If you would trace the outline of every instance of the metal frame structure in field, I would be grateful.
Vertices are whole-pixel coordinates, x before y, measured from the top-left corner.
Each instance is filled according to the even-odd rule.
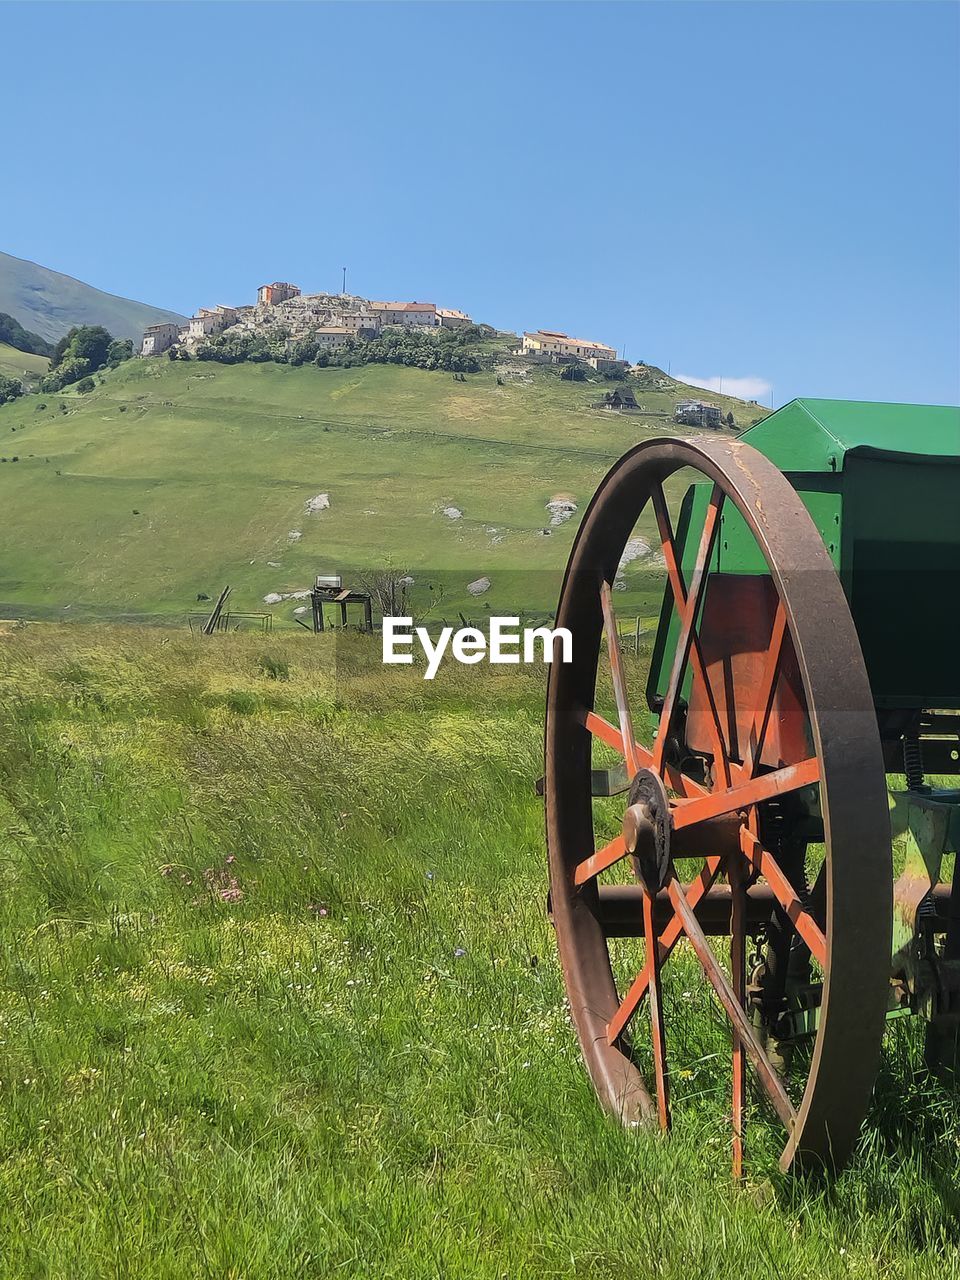
[[[363,611],[363,623],[355,625],[354,629],[368,633],[373,632],[373,604],[370,592],[353,590],[342,586],[342,580],[339,575],[331,576],[319,575],[310,594],[313,629],[315,633],[322,633],[326,628],[324,616],[324,606],[336,605],[340,613],[340,629],[346,629],[350,626],[348,611],[349,605],[359,605]]]
[[[556,622],[574,633],[574,662],[550,667],[544,780],[551,904],[571,1012],[600,1101],[624,1122],[671,1123],[670,1022],[664,1011],[661,971],[680,940],[688,942],[730,1025],[733,1164],[742,1172],[751,1069],[758,1099],[784,1126],[781,1168],[841,1167],[854,1148],[871,1095],[888,1017],[915,1013],[927,1019],[927,1063],[939,1075],[960,1071],[960,875],[943,884],[947,855],[960,853],[960,790],[929,785],[925,774],[960,774],[960,410],[797,400],[738,438],[647,441],[624,456],[603,481],[583,519],[565,575]],[[625,543],[645,510],[655,517],[667,582],[644,698],[631,697],[611,591]],[[624,936],[645,938],[643,968],[625,987],[614,981],[613,949]],[[621,832],[597,846],[594,795],[624,794]],[[597,709],[605,646],[616,714],[609,720]],[[657,724],[651,746],[633,728],[641,710]],[[597,769],[596,750],[615,751],[620,769]],[[689,481],[673,514],[666,499],[686,474]],[[729,953],[724,962],[710,936],[726,936]]]

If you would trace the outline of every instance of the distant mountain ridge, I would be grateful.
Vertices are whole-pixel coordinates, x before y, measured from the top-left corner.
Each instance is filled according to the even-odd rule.
[[[127,337],[138,343],[146,326],[164,322],[183,323],[185,318],[173,312],[106,293],[71,277],[29,261],[0,252],[0,311],[14,317],[27,329],[54,343],[74,325],[102,325],[115,337]]]

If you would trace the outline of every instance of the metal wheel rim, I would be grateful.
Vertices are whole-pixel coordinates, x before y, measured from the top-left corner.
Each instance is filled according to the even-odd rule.
[[[764,555],[785,609],[803,683],[818,762],[828,865],[826,915],[827,961],[820,1022],[804,1094],[781,1155],[781,1168],[843,1165],[857,1140],[876,1074],[886,1014],[892,915],[892,866],[885,782],[875,712],[857,635],[838,579],[816,527],[795,491],[775,466],[748,445],[734,441],[647,441],[627,453],[608,473],[586,511],[564,577],[556,622],[574,634],[573,664],[550,668],[545,735],[545,802],[552,907],[565,985],[585,1060],[601,1103],[629,1126],[653,1116],[656,1107],[635,1064],[606,1040],[606,1027],[618,1002],[605,939],[592,909],[590,886],[578,891],[572,883],[572,866],[594,848],[589,773],[592,735],[576,720],[579,708],[592,709],[602,630],[597,578],[612,578],[627,538],[656,484],[681,467],[692,467],[714,482],[741,513]]]

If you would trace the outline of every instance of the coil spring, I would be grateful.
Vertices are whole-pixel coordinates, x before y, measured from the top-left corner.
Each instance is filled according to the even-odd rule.
[[[924,775],[921,746],[917,734],[913,733],[904,737],[903,742],[903,758],[908,791],[918,791],[924,788]]]

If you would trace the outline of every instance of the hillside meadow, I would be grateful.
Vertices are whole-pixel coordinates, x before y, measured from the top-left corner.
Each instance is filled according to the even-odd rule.
[[[47,357],[21,351],[4,342],[0,342],[0,375],[18,379],[22,382],[26,389],[31,390],[38,383],[39,379],[48,369],[49,361]]]
[[[676,399],[691,390],[670,382],[665,390],[636,389],[645,412],[620,415],[592,407],[614,383],[564,383],[554,370],[531,369],[523,377],[489,370],[457,382],[451,374],[382,365],[354,369],[171,362],[164,359],[134,360],[98,378],[95,391],[24,397],[0,411],[0,496],[4,517],[0,558],[0,616],[183,621],[201,594],[214,597],[229,583],[234,609],[262,610],[264,596],[306,589],[317,573],[342,572],[347,579],[383,566],[410,572],[421,609],[438,598],[437,615],[550,611],[579,515],[556,526],[547,504],[560,498],[583,508],[611,463],[638,440],[675,431],[671,416]],[[744,426],[765,410],[724,397],[714,397]],[[467,586],[483,576],[492,584],[478,603]],[[294,601],[274,609],[277,623],[291,626]],[[308,501],[327,494],[328,508],[308,514]],[[641,609],[639,595],[626,608]]]
[[[541,805],[532,786],[541,769],[542,670],[446,666],[430,685],[413,670],[380,667],[376,643],[359,636],[227,635],[204,641],[166,628],[6,623],[0,642],[0,1271],[7,1276],[484,1278],[741,1276],[890,1278],[958,1275],[958,1106],[919,1075],[918,1027],[893,1024],[874,1109],[856,1161],[833,1186],[773,1177],[772,1133],[760,1118],[751,1131],[746,1187],[730,1185],[724,1027],[682,953],[668,972],[668,1033],[677,1070],[674,1135],[623,1131],[600,1115],[577,1056],[548,924]]]

